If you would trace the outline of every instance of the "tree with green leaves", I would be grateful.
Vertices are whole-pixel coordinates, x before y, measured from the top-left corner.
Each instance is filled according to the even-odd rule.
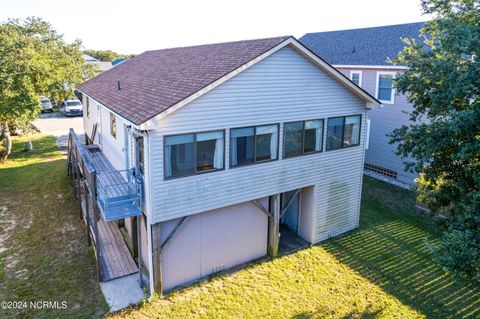
[[[121,58],[131,58],[135,56],[133,55],[120,54],[110,50],[85,50],[84,53],[100,61],[106,62],[110,62]]]
[[[416,43],[414,39],[405,40],[407,45],[395,62],[406,65],[408,69],[396,77],[395,84],[397,90],[407,95],[408,99],[415,106],[411,116],[412,124],[395,130],[391,136],[391,142],[397,144],[398,155],[414,160],[406,163],[407,167],[420,173],[417,191],[419,200],[425,203],[435,212],[441,211],[446,216],[444,237],[440,245],[434,249],[439,260],[446,269],[453,270],[480,281],[480,24],[480,2],[473,0],[422,0],[423,13],[433,15],[432,21],[427,22],[421,32],[424,37],[424,43]]]
[[[78,40],[70,44],[66,43],[61,35],[56,32],[50,24],[39,18],[32,17],[24,20],[12,19],[0,24],[0,160],[4,160],[10,154],[12,145],[10,131],[12,127],[22,127],[29,126],[32,120],[34,120],[40,111],[40,94],[59,100],[66,97],[72,96],[75,86],[91,75],[94,70],[85,64],[81,50],[81,42]]]

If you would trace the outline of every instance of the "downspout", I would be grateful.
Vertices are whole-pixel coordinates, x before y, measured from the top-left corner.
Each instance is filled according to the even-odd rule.
[[[152,225],[151,221],[152,217],[152,202],[151,198],[152,190],[151,175],[152,177],[151,160],[151,141],[150,136],[147,131],[145,132],[148,143],[147,152],[148,153],[146,157],[147,158],[148,184],[148,194],[146,194],[147,212],[148,210],[147,219],[147,233],[148,253],[149,275],[150,295],[147,300],[150,302],[152,301],[154,293],[154,288],[153,265],[153,258],[152,235],[152,231],[151,233]]]

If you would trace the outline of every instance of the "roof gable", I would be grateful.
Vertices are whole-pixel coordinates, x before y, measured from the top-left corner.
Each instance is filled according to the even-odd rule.
[[[288,36],[274,38],[185,47],[144,52],[130,60],[126,61],[88,81],[79,86],[79,90],[135,124],[141,124],[207,86],[213,82],[245,64],[279,44],[288,38]]]
[[[300,41],[331,64],[336,65],[388,65],[387,58],[394,59],[403,48],[405,44],[400,38],[417,38],[419,35],[419,31],[424,25],[423,21],[418,23],[414,23],[366,28],[336,31],[327,32],[309,33],[300,38]]]

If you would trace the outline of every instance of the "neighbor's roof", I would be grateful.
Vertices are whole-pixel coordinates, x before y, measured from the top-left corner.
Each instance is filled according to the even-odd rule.
[[[357,29],[337,31],[312,33],[308,33],[299,39],[305,45],[332,65],[388,65],[387,58],[394,59],[405,45],[401,38],[415,38],[419,36],[419,31],[424,25],[423,21],[418,23],[413,23]]]
[[[99,60],[89,55],[85,54],[83,54],[83,59],[88,62],[95,62]]]
[[[270,50],[289,38],[289,36],[224,43],[150,51],[145,52],[87,81],[79,86],[79,90],[133,123],[141,124],[202,89],[210,84]],[[120,82],[120,90],[117,89]]]

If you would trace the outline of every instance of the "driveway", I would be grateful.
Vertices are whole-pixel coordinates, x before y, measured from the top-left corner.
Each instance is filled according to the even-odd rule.
[[[44,113],[40,114],[39,118],[33,124],[39,129],[41,133],[55,136],[57,139],[57,144],[60,149],[66,148],[68,141],[69,128],[73,128],[79,137],[84,138],[83,117],[66,117],[60,112],[55,112],[53,113]]]

